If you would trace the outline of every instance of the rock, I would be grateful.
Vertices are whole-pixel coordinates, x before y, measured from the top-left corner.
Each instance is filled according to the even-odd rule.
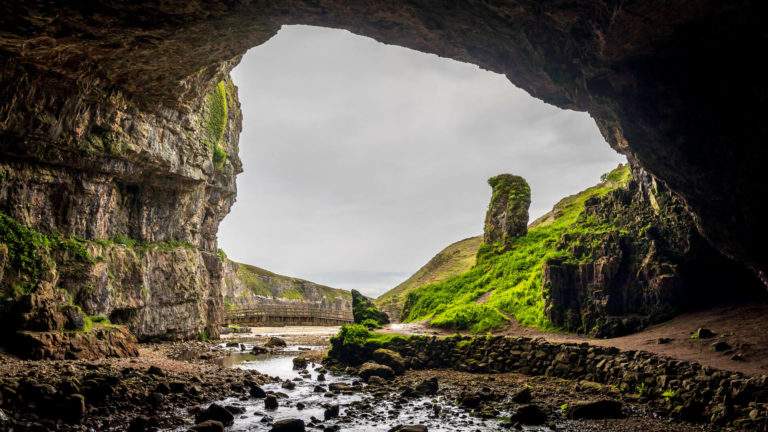
[[[317,376],[316,380],[319,382],[323,382],[326,381],[326,377],[324,373],[319,373]]]
[[[296,405],[296,409],[298,410],[302,410],[306,408],[306,406],[305,404],[301,402],[297,402]]]
[[[731,345],[724,341],[720,341],[713,343],[711,346],[714,352],[723,352],[732,349]]]
[[[213,420],[207,420],[197,424],[193,426],[188,430],[198,432],[222,432],[226,429],[222,422]]]
[[[151,424],[150,418],[145,416],[140,416],[133,418],[130,422],[128,427],[127,432],[146,432],[149,428]]]
[[[86,413],[85,397],[80,394],[73,394],[64,398],[60,405],[57,407],[60,414],[59,417],[70,423],[80,423],[83,419]]]
[[[237,342],[228,342],[224,345],[227,347],[238,347],[241,345]]]
[[[439,386],[438,385],[438,381],[437,377],[432,377],[425,380],[418,384],[415,388],[416,393],[426,396],[433,396],[437,394]]]
[[[607,399],[601,400],[576,402],[569,405],[567,412],[570,419],[601,419],[624,418],[622,410],[623,406],[620,401]]]
[[[256,345],[255,344],[251,350],[251,353],[255,355],[265,354],[269,352],[269,349],[266,348],[261,346]]]
[[[368,380],[368,384],[371,385],[381,386],[389,384],[388,383],[388,381],[381,377],[377,376],[371,376]]]
[[[406,368],[406,362],[400,354],[394,351],[383,348],[379,348],[373,352],[372,356],[374,361],[380,364],[388,366],[397,374],[400,374],[404,372]]]
[[[286,341],[278,337],[271,336],[268,340],[264,345],[265,347],[270,348],[283,348],[287,347],[287,345]]]
[[[305,424],[303,420],[299,419],[284,419],[282,420],[278,420],[273,423],[270,432],[305,432]]]
[[[249,388],[249,393],[251,397],[256,398],[265,398],[267,395],[265,391],[260,387],[258,385],[254,385]]]
[[[327,420],[334,418],[338,418],[340,410],[340,406],[337,404],[327,407],[324,411],[324,419]]]
[[[513,394],[510,399],[514,402],[517,403],[525,404],[529,403],[532,399],[532,393],[530,387],[524,387]]]
[[[530,188],[525,180],[521,177],[508,174],[502,174],[490,178],[488,182],[492,189],[492,197],[486,214],[484,230],[484,243],[490,245],[499,243],[505,247],[510,245],[512,240],[527,233],[528,219],[528,211],[531,199]]]
[[[278,404],[277,397],[273,395],[267,395],[264,399],[265,409],[270,410],[275,410],[278,408]]]
[[[318,393],[324,393],[326,390],[327,389],[320,385],[317,385],[313,387],[313,392]]]
[[[292,362],[293,362],[293,369],[295,370],[299,370],[306,369],[308,365],[308,361],[306,358],[302,357],[295,357]]]
[[[692,334],[691,338],[694,339],[709,339],[715,336],[716,334],[712,331],[706,328],[699,328]]]
[[[419,424],[417,425],[399,425],[392,428],[387,432],[428,432],[428,428],[424,425]]]
[[[220,422],[225,426],[231,426],[234,422],[234,415],[224,407],[216,403],[212,403],[207,409],[200,411],[196,416],[194,421],[198,424],[208,420],[214,420]]]
[[[288,390],[292,390],[296,388],[296,384],[294,382],[287,380],[281,384],[281,387]]]
[[[513,421],[525,425],[543,425],[547,420],[547,414],[538,406],[534,404],[528,404],[519,406],[510,418]]]
[[[148,368],[147,373],[149,375],[161,376],[165,376],[165,372],[160,368],[156,366],[153,365]]]
[[[674,339],[666,337],[662,337],[657,339],[657,344],[667,344],[671,342]]]
[[[358,372],[362,379],[367,382],[369,378],[373,376],[377,376],[386,379],[390,379],[394,377],[395,373],[391,367],[372,362],[366,362],[360,367]]]

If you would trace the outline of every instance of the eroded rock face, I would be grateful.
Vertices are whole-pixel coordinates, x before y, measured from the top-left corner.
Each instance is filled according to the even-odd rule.
[[[641,169],[635,167],[628,185],[610,192],[607,196],[587,200],[581,219],[589,218],[605,227],[602,231],[586,234],[565,234],[557,246],[564,257],[547,260],[543,269],[543,291],[545,299],[545,312],[552,323],[568,330],[600,337],[613,337],[637,331],[650,324],[667,319],[683,310],[716,303],[721,295],[718,291],[729,285],[728,301],[737,301],[761,291],[752,275],[714,250],[699,234],[691,217],[677,197]]]
[[[502,174],[490,178],[488,182],[492,189],[492,195],[486,215],[484,229],[484,242],[489,245],[498,243],[505,247],[509,247],[513,239],[525,235],[527,230],[529,216],[528,212],[531,200],[530,188],[524,178],[508,174]]]
[[[55,321],[64,305],[74,304],[90,315],[105,315],[116,323],[127,325],[140,339],[175,339],[217,335],[222,318],[221,274],[222,265],[216,253],[216,233],[235,198],[235,175],[242,170],[236,151],[241,122],[236,89],[228,79],[205,89],[206,96],[182,107],[147,110],[121,91],[100,87],[95,81],[74,83],[54,73],[20,65],[6,58],[0,61],[2,101],[0,105],[0,179],[0,208],[4,222],[13,221],[14,228],[35,231],[21,242],[5,227],[8,238],[0,238],[0,294],[12,300],[20,294],[31,293],[41,307],[36,308],[40,323],[36,328],[18,327],[36,331],[59,331],[63,327]],[[26,268],[24,260],[40,261]]]

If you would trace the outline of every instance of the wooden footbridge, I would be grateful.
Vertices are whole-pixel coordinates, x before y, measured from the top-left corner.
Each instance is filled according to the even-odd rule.
[[[227,324],[262,326],[310,325],[325,326],[340,325],[353,322],[351,302],[341,299],[334,301],[305,301],[280,299],[258,296],[250,296],[236,299],[227,299],[225,320]]]

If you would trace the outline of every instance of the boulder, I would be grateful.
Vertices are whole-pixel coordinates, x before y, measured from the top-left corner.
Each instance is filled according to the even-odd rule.
[[[220,422],[225,426],[231,426],[234,422],[234,415],[224,407],[216,403],[212,403],[208,408],[197,413],[194,421],[198,424],[208,420],[212,420]]]
[[[547,420],[547,414],[538,406],[534,404],[528,404],[524,405],[521,405],[509,419],[524,425],[543,425]]]
[[[529,403],[532,399],[532,395],[530,387],[525,387],[515,392],[511,397],[511,400],[516,403],[524,404]]]
[[[324,411],[324,419],[327,420],[339,417],[340,410],[340,406],[337,404],[327,407]]]
[[[371,377],[376,376],[380,377],[384,379],[390,379],[395,376],[395,372],[391,367],[373,362],[365,362],[359,369],[358,373],[364,381],[368,381]]]
[[[272,337],[269,338],[267,342],[264,345],[265,347],[270,348],[283,348],[287,347],[287,345],[286,341],[278,337]]]
[[[265,409],[270,410],[275,410],[278,408],[278,404],[277,397],[274,395],[267,395],[264,399]]]
[[[207,420],[197,424],[193,426],[188,430],[198,432],[222,432],[225,430],[225,426],[221,422],[213,420]]]
[[[254,385],[249,388],[249,393],[251,397],[256,398],[260,398],[258,399],[264,398],[267,396],[265,391],[260,387],[258,385]]]
[[[295,357],[292,362],[293,362],[293,369],[298,370],[302,370],[307,368],[308,364],[309,363],[307,358],[301,357]]]
[[[424,425],[417,424],[419,425],[399,425],[392,428],[387,432],[428,432],[428,428]]]
[[[274,422],[269,432],[305,432],[305,424],[303,420],[299,419],[282,419]]]
[[[385,348],[379,348],[373,352],[372,356],[374,361],[380,364],[388,366],[397,374],[400,374],[404,372],[406,368],[406,361],[399,353]]]
[[[608,399],[601,400],[576,402],[569,405],[567,412],[569,418],[574,419],[601,419],[624,418],[622,410],[623,405],[620,401]]]
[[[427,379],[418,384],[415,388],[416,393],[426,396],[433,396],[437,394],[439,388],[438,383],[437,377],[433,377],[428,379]]]

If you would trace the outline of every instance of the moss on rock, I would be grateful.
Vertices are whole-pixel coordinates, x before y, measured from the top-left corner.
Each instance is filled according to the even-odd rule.
[[[514,238],[527,234],[528,212],[531,200],[530,187],[524,178],[509,174],[501,174],[491,178],[487,181],[492,188],[492,195],[486,216],[484,228],[484,242],[489,245],[499,243],[505,247],[509,246]]]

